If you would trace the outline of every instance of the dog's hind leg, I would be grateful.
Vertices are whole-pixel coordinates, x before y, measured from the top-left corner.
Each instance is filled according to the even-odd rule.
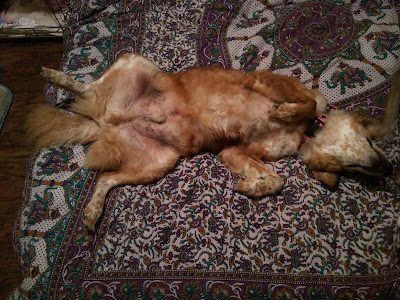
[[[284,184],[284,180],[270,169],[259,159],[253,156],[249,153],[247,153],[246,148],[233,146],[225,149],[219,153],[218,157],[231,172],[239,174],[241,177],[235,185],[235,190],[251,197],[258,197],[266,195],[275,194],[281,191]]]
[[[69,108],[74,112],[78,114],[84,115],[96,121],[96,123],[103,125],[102,115],[104,112],[106,104],[101,97],[98,97],[98,87],[96,83],[87,84],[79,82],[75,80],[70,76],[59,71],[42,67],[42,74],[50,83],[54,84],[59,87],[63,88],[75,94],[75,101],[69,104]]]
[[[94,231],[96,223],[102,214],[106,196],[109,191],[113,188],[125,184],[134,183],[134,179],[132,175],[128,173],[114,172],[105,172],[100,175],[97,181],[96,186],[94,190],[93,195],[90,201],[84,210],[83,223],[86,228],[92,231]]]
[[[79,82],[75,80],[70,76],[62,72],[47,68],[42,66],[42,76],[46,78],[47,81],[55,85],[70,91],[79,96],[83,98],[87,98],[91,88],[90,84],[86,84]]]
[[[83,224],[89,230],[94,231],[97,222],[102,214],[107,193],[112,189],[118,186],[129,184],[147,184],[155,182],[166,175],[176,164],[180,156],[178,153],[170,149],[166,149],[161,152],[155,153],[150,151],[146,152],[135,153],[134,157],[126,158],[126,160],[131,164],[123,165],[118,171],[105,172],[100,174],[94,190],[92,198],[84,210]]]

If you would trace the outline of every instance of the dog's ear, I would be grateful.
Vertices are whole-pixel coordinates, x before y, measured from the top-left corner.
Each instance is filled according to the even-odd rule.
[[[395,132],[395,122],[394,120],[398,117],[392,112],[385,112],[387,118],[377,119],[366,116],[361,116],[353,114],[360,125],[362,125],[368,132],[370,138],[373,139],[381,137],[388,135],[393,135]]]
[[[339,182],[339,175],[338,173],[322,171],[312,171],[313,174],[315,178],[321,182],[324,186],[330,190],[336,190],[338,186]]]
[[[364,116],[359,116],[355,119],[368,131],[370,138],[373,139],[382,135],[381,130],[382,132],[382,127],[381,122],[377,119],[372,118]]]

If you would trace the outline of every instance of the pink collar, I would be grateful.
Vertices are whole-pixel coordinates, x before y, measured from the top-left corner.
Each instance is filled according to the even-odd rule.
[[[337,108],[336,106],[329,104],[328,104],[326,108],[326,109],[325,113],[321,115],[314,119],[314,120],[307,130],[306,130],[303,143],[300,145],[300,149],[302,147],[308,142],[315,136],[317,132],[319,132],[326,122],[327,120],[328,114],[332,111],[336,110]]]

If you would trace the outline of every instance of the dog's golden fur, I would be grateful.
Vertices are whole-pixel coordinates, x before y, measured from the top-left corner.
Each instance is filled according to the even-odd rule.
[[[190,156],[203,151],[218,153],[221,161],[233,172],[242,176],[235,186],[236,190],[249,196],[256,197],[279,192],[283,188],[284,180],[265,165],[262,161],[274,161],[285,156],[296,155],[306,129],[312,119],[322,113],[327,101],[318,90],[309,90],[297,79],[274,74],[268,71],[253,71],[245,74],[239,71],[210,68],[198,68],[171,74],[161,73],[156,66],[141,56],[127,53],[117,61],[100,79],[90,84],[83,84],[60,72],[43,68],[43,74],[49,81],[74,93],[76,99],[71,105],[72,114],[49,106],[41,106],[30,115],[28,122],[28,134],[38,148],[49,145],[71,143],[91,143],[85,159],[86,167],[101,171],[93,196],[85,211],[84,224],[92,231],[102,212],[106,194],[113,187],[125,184],[147,184],[162,178],[173,168],[181,156]],[[357,165],[360,171],[372,169],[378,161],[386,167],[390,164],[382,151],[375,146],[369,158],[360,162],[352,150],[347,153],[344,148],[352,148],[351,143],[336,145],[334,140],[328,141],[333,147],[319,147],[327,141],[317,142],[313,140],[300,151],[301,156],[315,172],[316,177],[332,186],[337,179],[336,173],[346,168],[350,169]],[[352,136],[352,130],[364,138],[370,134],[354,117],[348,117],[350,129],[342,130],[344,135]],[[339,122],[343,122],[349,114],[334,113]],[[341,158],[340,151],[352,157],[347,160]],[[382,128],[381,123],[372,126]],[[360,141],[358,147],[365,147]]]

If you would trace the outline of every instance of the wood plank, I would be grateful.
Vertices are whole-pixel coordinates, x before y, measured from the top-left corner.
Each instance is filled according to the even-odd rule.
[[[14,93],[14,99],[0,134],[0,254],[0,299],[4,299],[11,291],[21,283],[22,276],[12,243],[12,231],[21,202],[24,185],[27,160],[32,153],[32,147],[26,140],[23,124],[27,114],[36,104],[44,102],[43,91],[45,80],[40,77],[40,67],[45,66],[59,70],[61,57],[65,47],[61,44],[30,44],[28,45],[20,45],[0,46],[0,83],[8,87]]]

